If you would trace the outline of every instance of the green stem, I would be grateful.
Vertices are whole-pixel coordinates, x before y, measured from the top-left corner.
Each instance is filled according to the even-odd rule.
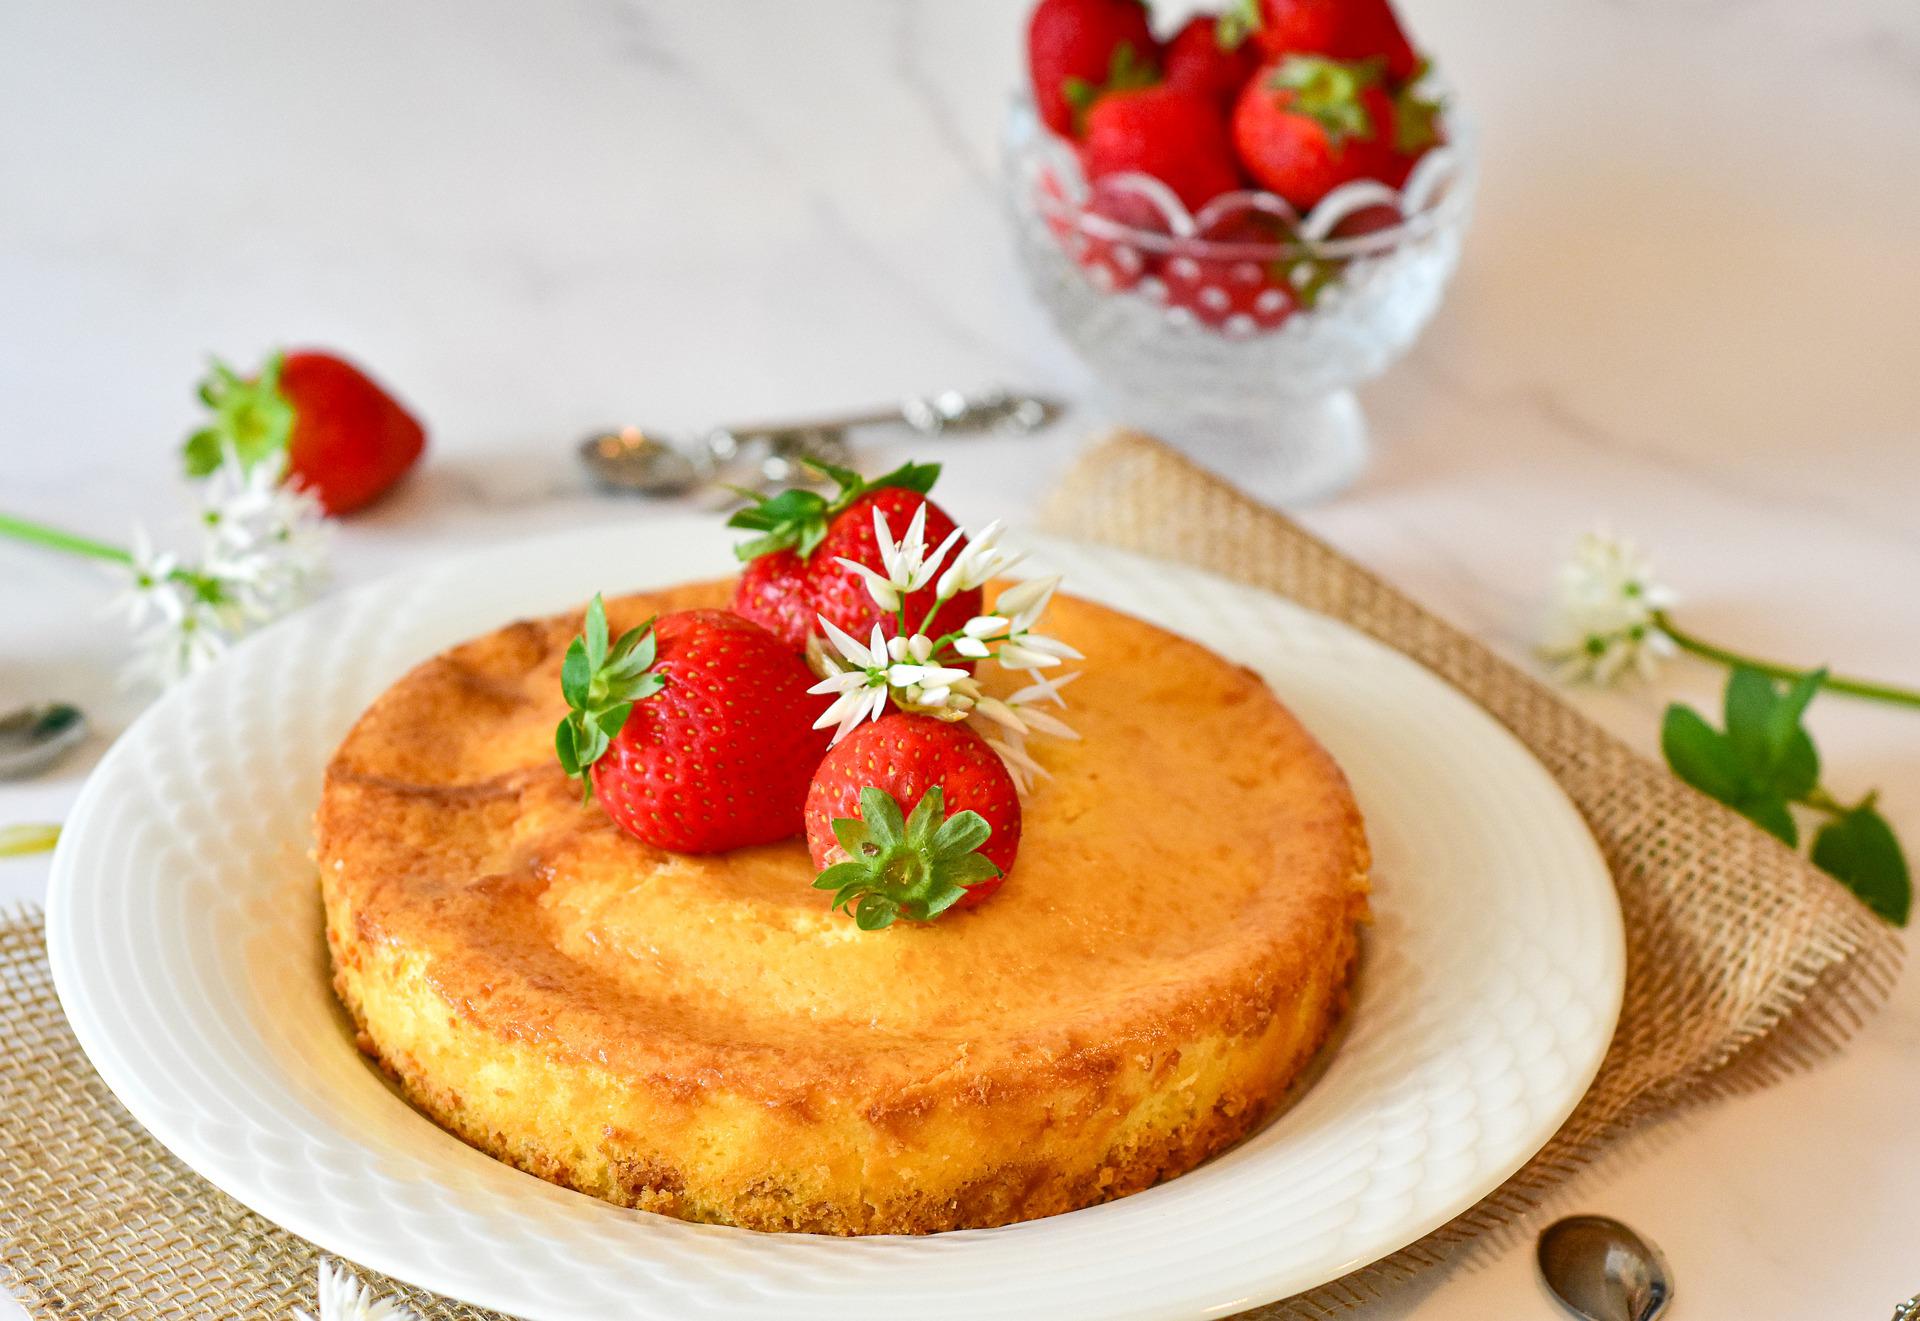
[[[1729,650],[1706,641],[1679,628],[1663,610],[1652,615],[1653,622],[1683,650],[1700,657],[1727,666],[1753,669],[1776,679],[1793,680],[1803,677],[1808,671]],[[1821,689],[1899,705],[1920,708],[1920,691],[1902,686],[1829,673]]]
[[[125,549],[43,525],[0,513],[0,535],[56,549],[122,564],[131,564],[132,555]]]
[[[50,850],[54,847],[58,840],[61,827],[56,824],[32,824],[0,827],[0,857],[20,856]]]

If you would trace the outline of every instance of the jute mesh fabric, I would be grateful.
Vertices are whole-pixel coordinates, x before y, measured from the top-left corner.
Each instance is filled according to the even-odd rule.
[[[1095,447],[1059,486],[1044,514],[1050,530],[1192,564],[1258,586],[1349,623],[1416,658],[1456,685],[1514,731],[1565,787],[1601,843],[1616,880],[1628,937],[1628,983],[1620,1028],[1592,1089],[1554,1140],[1505,1186],[1429,1237],[1342,1280],[1245,1315],[1263,1321],[1330,1316],[1393,1288],[1524,1222],[1541,1200],[1623,1131],[1657,1114],[1730,1091],[1761,1086],[1837,1048],[1891,989],[1902,951],[1896,938],[1829,878],[1744,820],[1688,789],[1566,706],[1542,686],[1297,527],[1146,437],[1121,432]],[[312,1302],[319,1250],[256,1216],[194,1175],[137,1126],[88,1065],[53,995],[39,916],[25,912],[0,922],[0,1259],[9,1285],[34,1317],[102,1321],[111,1318],[281,1318]],[[363,1272],[366,1279],[428,1321],[480,1321],[493,1315]]]

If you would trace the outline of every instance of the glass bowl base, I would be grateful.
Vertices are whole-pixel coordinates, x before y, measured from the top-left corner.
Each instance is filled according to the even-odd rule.
[[[1298,507],[1327,499],[1347,489],[1366,467],[1370,446],[1365,416],[1352,390],[1339,390],[1316,399],[1278,402],[1231,412],[1197,412],[1170,408],[1165,402],[1118,395],[1112,400],[1114,415],[1161,438],[1263,502],[1281,507]]]

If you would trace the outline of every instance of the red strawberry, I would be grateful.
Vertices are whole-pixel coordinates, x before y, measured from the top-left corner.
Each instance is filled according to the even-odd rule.
[[[1137,0],[1041,0],[1034,10],[1028,27],[1028,61],[1035,104],[1044,123],[1057,134],[1074,137],[1078,118],[1099,93],[1114,84],[1137,86],[1157,75],[1158,47],[1149,29],[1146,8]]]
[[[1252,0],[1244,0],[1234,9],[1216,16],[1202,15],[1192,19],[1168,42],[1163,59],[1166,84],[1205,96],[1228,108],[1262,61],[1262,48],[1248,38],[1258,23],[1258,14]]]
[[[974,907],[995,893],[1014,864],[1021,832],[1021,807],[1016,787],[1006,767],[980,736],[963,725],[896,711],[856,728],[821,760],[806,798],[805,819],[810,853],[822,872],[815,887],[835,890],[834,908],[854,902],[856,919],[863,930],[884,927],[901,915],[917,921],[928,921],[950,907]]]
[[[1186,308],[1201,324],[1242,334],[1277,328],[1291,316],[1299,303],[1288,279],[1287,264],[1276,251],[1292,237],[1281,218],[1252,210],[1231,215],[1208,226],[1199,237],[1205,241],[1173,254],[1161,269],[1167,289],[1169,306]]]
[[[420,457],[426,434],[414,417],[356,366],[323,351],[274,354],[255,377],[244,380],[217,359],[198,393],[214,414],[209,425],[189,437],[184,450],[188,473],[199,477],[216,470],[229,447],[248,468],[261,461],[285,463],[284,480],[312,491],[327,514],[347,514],[367,505],[399,481]]]
[[[1419,59],[1387,0],[1260,0],[1260,19],[1254,38],[1268,55],[1319,54],[1350,61],[1382,57],[1386,73],[1396,83],[1412,78]]]
[[[882,513],[896,542],[907,533],[917,512],[925,507],[924,542],[935,548],[957,529],[950,517],[925,496],[939,474],[939,464],[908,464],[871,482],[846,469],[821,466],[840,488],[832,500],[810,490],[792,489],[736,512],[727,525],[761,533],[736,549],[748,563],[732,600],[735,612],[767,628],[794,649],[803,648],[820,614],[858,638],[866,639],[877,622],[889,637],[899,632],[897,618],[876,603],[859,576],[838,562],[841,558],[882,571],[873,514]],[[921,628],[934,604],[937,578],[903,601],[909,631],[927,631],[932,637],[956,629],[980,612],[981,594],[978,589],[957,593]],[[947,562],[967,545],[963,536],[954,543]]]
[[[556,752],[568,776],[584,777],[585,793],[598,797],[610,820],[655,847],[683,853],[709,853],[776,841],[800,833],[810,775],[827,749],[828,733],[810,728],[824,704],[806,691],[815,680],[802,659],[763,628],[727,611],[701,610],[670,613],[624,633],[611,644],[603,603],[597,595],[586,612],[584,633],[571,644],[562,669],[562,688],[570,709],[556,731]]]
[[[1108,291],[1130,289],[1148,273],[1150,261],[1146,252],[1133,240],[1136,231],[1165,234],[1169,226],[1161,209],[1139,192],[1106,182],[1094,183],[1079,233],[1076,259],[1096,286]]]
[[[1286,56],[1262,69],[1243,92],[1233,115],[1233,137],[1243,163],[1256,180],[1304,213],[1328,193],[1345,182],[1388,173],[1393,141],[1393,104],[1380,83],[1377,63],[1347,63],[1315,56]]]
[[[1381,178],[1393,188],[1403,188],[1421,156],[1430,148],[1446,141],[1441,119],[1443,105],[1440,100],[1421,90],[1419,81],[1427,69],[1424,60],[1420,65],[1414,80],[1400,87],[1392,97],[1393,131],[1390,139],[1391,150],[1385,153]]]
[[[1132,171],[1147,174],[1167,185],[1191,212],[1216,196],[1241,186],[1240,174],[1221,109],[1205,96],[1173,87],[1161,86],[1100,97],[1089,113],[1082,157],[1090,180]]]

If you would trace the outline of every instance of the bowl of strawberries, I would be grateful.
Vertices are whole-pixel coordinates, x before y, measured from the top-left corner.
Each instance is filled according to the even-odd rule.
[[[1470,127],[1385,0],[1236,0],[1226,11],[1194,17],[1163,41],[1140,0],[1040,0],[1028,25],[1029,88],[1017,96],[1007,130],[1006,179],[1020,257],[1050,317],[1100,378],[1121,418],[1153,429],[1277,503],[1302,503],[1343,489],[1364,467],[1368,432],[1353,389],[1398,361],[1434,314],[1456,262],[1473,200],[1474,154]]]

